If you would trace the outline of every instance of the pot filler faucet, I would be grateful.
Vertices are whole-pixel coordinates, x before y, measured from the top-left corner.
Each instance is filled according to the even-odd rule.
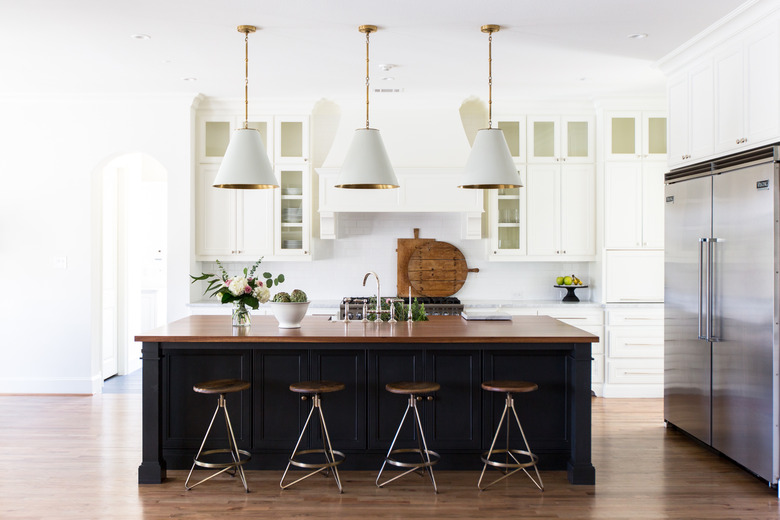
[[[381,306],[380,287],[380,283],[378,275],[375,272],[371,271],[366,273],[363,280],[363,286],[365,287],[367,279],[371,275],[375,276],[376,282],[376,309],[372,311],[371,309],[366,312],[376,314],[377,321],[381,321]]]

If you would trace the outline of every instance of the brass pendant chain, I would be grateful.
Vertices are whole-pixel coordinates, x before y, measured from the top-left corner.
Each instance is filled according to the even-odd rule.
[[[248,37],[249,33],[248,30],[245,34],[245,114],[244,129],[248,129],[248,62],[249,64],[248,55]]]
[[[366,31],[366,129],[369,129],[369,92],[370,88],[369,67],[369,36],[371,31]]]
[[[489,129],[492,129],[492,31],[489,34],[489,78],[488,76],[489,84]]]

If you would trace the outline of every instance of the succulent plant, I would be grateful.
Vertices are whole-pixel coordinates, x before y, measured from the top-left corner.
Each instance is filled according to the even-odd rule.
[[[276,294],[275,294],[272,301],[275,302],[290,302],[291,298],[289,294],[285,292],[280,292]]]
[[[299,289],[294,289],[290,295],[290,301],[293,302],[298,302],[303,303],[307,301],[307,296],[305,292]]]

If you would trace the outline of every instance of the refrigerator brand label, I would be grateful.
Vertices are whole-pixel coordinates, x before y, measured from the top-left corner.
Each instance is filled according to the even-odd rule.
[[[757,181],[756,185],[756,189],[761,190],[769,189],[769,180],[760,180],[762,181]]]
[[[674,196],[667,196],[666,199],[666,203],[674,203]]]

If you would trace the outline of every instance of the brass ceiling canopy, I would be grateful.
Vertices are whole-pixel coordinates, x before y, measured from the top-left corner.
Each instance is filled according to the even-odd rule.
[[[489,24],[481,26],[481,32],[491,34],[500,30],[500,25],[492,24]]]

